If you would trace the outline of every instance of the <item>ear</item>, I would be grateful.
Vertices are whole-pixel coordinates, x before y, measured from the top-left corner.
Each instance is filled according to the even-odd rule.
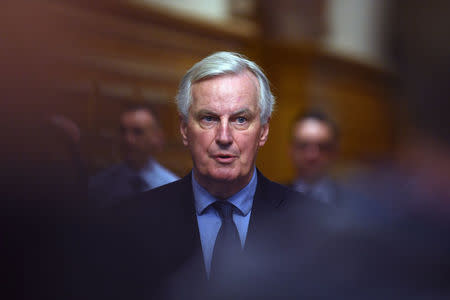
[[[269,130],[269,123],[270,119],[268,119],[268,120],[262,127],[259,140],[259,147],[262,147],[264,145],[268,138]]]
[[[188,146],[189,144],[187,132],[187,128],[188,124],[187,123],[188,121],[181,115],[179,115],[180,123],[180,132],[182,137],[182,141],[185,146]]]

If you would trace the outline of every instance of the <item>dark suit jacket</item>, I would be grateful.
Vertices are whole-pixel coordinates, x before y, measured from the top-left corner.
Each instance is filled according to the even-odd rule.
[[[95,258],[89,263],[89,267],[101,271],[92,281],[88,295],[94,290],[100,291],[101,297],[121,299],[149,299],[170,278],[180,270],[188,270],[185,274],[191,278],[202,280],[207,284],[195,209],[190,174],[180,180],[143,193],[136,199],[114,208],[114,212],[103,219],[105,224],[101,236],[92,239],[97,244]],[[288,210],[292,203],[300,204],[313,203],[304,199],[301,195],[267,179],[258,170],[258,182],[255,194],[244,252],[250,252],[260,246],[262,238],[266,244],[275,243],[281,229],[280,223],[284,211]],[[97,274],[89,270],[85,273]]]
[[[343,192],[344,194],[343,188],[341,184],[335,180],[327,178],[321,183],[320,187],[315,187],[321,190],[326,193],[326,197],[327,198],[323,199],[323,195],[318,195],[314,192],[310,190],[309,191],[301,192],[296,189],[296,181],[290,182],[287,186],[292,189],[296,191],[313,200],[320,201],[327,204],[334,206],[342,206],[344,201],[343,196]]]
[[[137,178],[135,174],[130,169],[126,167],[124,163],[120,163],[102,171],[90,178],[88,188],[88,193],[90,206],[94,208],[106,208],[118,205],[121,201],[130,199],[138,193],[138,192],[132,183],[133,177]]]

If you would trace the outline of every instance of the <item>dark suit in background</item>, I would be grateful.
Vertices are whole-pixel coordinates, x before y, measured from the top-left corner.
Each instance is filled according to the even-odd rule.
[[[151,158],[143,169],[138,171],[134,170],[125,163],[120,163],[109,168],[101,172],[90,178],[89,185],[89,199],[90,205],[99,208],[111,207],[116,205],[123,201],[134,197],[140,193],[174,181],[178,179],[178,177]]]
[[[120,146],[123,161],[106,169],[91,177],[89,181],[89,202],[91,207],[100,208],[113,207],[122,201],[134,197],[139,193],[171,182],[180,178],[158,163],[153,157],[155,152],[162,149],[164,142],[163,133],[155,114],[149,107],[137,104],[128,107],[121,113],[119,122],[120,126]]]
[[[309,198],[328,204],[336,206],[341,204],[343,200],[342,197],[343,192],[342,189],[343,189],[338,182],[329,178],[324,178],[311,185],[307,184],[300,179],[290,184],[289,187],[298,192],[304,195]]]
[[[339,131],[335,122],[322,112],[312,110],[301,114],[295,119],[292,125],[291,132],[290,154],[293,166],[296,171],[296,177],[290,186],[295,190],[321,202],[336,205],[338,204],[340,196],[340,188],[337,182],[330,177],[329,171],[336,159],[338,151],[339,141]]]

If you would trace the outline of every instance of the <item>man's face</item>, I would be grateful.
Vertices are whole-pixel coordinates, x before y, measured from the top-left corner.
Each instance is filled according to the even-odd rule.
[[[153,150],[158,147],[161,142],[161,136],[155,119],[147,110],[138,110],[123,113],[120,120],[121,139],[121,143],[124,159],[134,167],[140,167],[147,162]]]
[[[258,102],[258,83],[256,77],[248,71],[238,74],[224,75],[203,80],[192,85],[192,101],[189,111],[188,120],[182,120],[180,127],[184,144],[189,148],[192,156],[196,178],[200,183],[221,182],[233,182],[242,187],[250,181],[258,148],[264,145],[267,139],[269,128],[268,124],[261,125]]]
[[[335,155],[335,148],[332,131],[326,123],[313,119],[307,119],[296,123],[293,129],[293,139],[290,150],[292,160],[299,176],[304,180],[308,182],[313,182],[323,177],[326,173]]]

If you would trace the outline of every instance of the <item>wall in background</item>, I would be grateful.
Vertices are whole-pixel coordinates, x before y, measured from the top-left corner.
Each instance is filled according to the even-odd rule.
[[[322,40],[322,47],[331,53],[335,53],[343,56],[352,57],[361,61],[377,65],[385,65],[385,60],[382,47],[383,43],[383,36],[386,25],[386,1],[382,0],[328,0],[326,12],[327,27],[328,29]]]
[[[137,0],[139,1],[153,5],[158,5],[165,8],[176,11],[183,14],[190,15],[207,19],[226,19],[230,17],[229,2],[228,0]]]
[[[83,154],[88,163],[90,174],[120,159],[118,148],[118,116],[129,103],[139,103],[148,105],[157,111],[166,135],[167,146],[156,158],[181,176],[192,168],[189,154],[181,143],[178,127],[178,117],[174,101],[179,80],[191,65],[214,51],[225,50],[242,52],[262,66],[272,83],[273,91],[277,98],[276,111],[271,121],[270,139],[258,155],[258,167],[273,180],[287,182],[293,177],[293,171],[287,153],[290,122],[299,111],[318,106],[322,108],[338,121],[343,131],[341,167],[337,169],[337,174],[343,174],[349,165],[371,162],[388,157],[393,148],[391,104],[389,100],[389,90],[392,80],[388,73],[373,66],[331,55],[312,42],[268,40],[257,23],[245,20],[216,22],[171,13],[158,7],[122,1],[59,1],[53,0],[28,3],[24,0],[18,0],[2,10],[1,29],[8,46],[4,49],[6,67],[5,80],[18,86],[13,89],[7,111],[10,116],[20,116],[24,120],[62,114],[74,120],[81,129]]]

